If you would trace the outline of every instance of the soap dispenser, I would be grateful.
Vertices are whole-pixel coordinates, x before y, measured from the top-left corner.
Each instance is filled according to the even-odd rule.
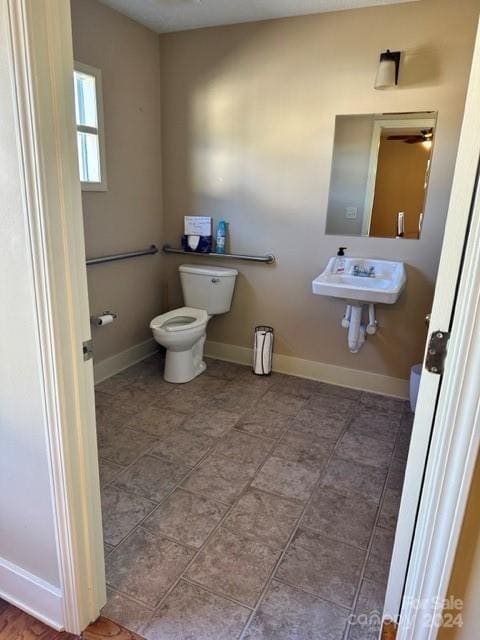
[[[345,271],[345,253],[346,247],[339,247],[337,254],[337,258],[335,264],[335,273],[344,273]]]

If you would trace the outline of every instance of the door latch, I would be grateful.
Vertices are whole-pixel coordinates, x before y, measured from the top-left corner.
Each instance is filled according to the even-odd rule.
[[[450,334],[449,332],[439,330],[432,333],[429,340],[425,364],[427,370],[433,373],[441,375],[444,371],[444,364],[447,352],[447,347]]]
[[[88,340],[83,342],[83,357],[84,361],[87,361],[93,358],[94,353],[93,350],[93,343],[92,338]]]

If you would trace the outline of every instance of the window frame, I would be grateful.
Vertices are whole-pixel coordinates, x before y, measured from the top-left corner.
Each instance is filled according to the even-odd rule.
[[[105,137],[104,123],[103,102],[102,73],[100,69],[74,60],[74,71],[95,77],[95,87],[97,118],[97,128],[77,124],[76,113],[75,114],[75,122],[76,132],[95,133],[98,137],[100,168],[101,182],[81,181],[81,187],[82,191],[95,191],[100,192],[108,190],[106,166]],[[76,135],[77,155],[78,157],[78,138]]]

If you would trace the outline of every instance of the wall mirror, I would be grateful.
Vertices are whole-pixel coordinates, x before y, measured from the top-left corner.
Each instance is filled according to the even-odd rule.
[[[341,115],[336,117],[326,229],[326,234],[341,235],[418,239],[421,233],[437,116],[435,112],[413,113]]]

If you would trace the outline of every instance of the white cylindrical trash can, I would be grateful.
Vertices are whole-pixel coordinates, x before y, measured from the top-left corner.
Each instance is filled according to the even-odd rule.
[[[419,388],[422,369],[422,363],[414,365],[411,369],[410,378],[410,404],[412,412],[415,412],[416,405],[418,394]]]
[[[254,353],[253,372],[257,375],[269,375],[272,370],[273,338],[274,336],[272,327],[266,326],[255,326],[254,347]]]

